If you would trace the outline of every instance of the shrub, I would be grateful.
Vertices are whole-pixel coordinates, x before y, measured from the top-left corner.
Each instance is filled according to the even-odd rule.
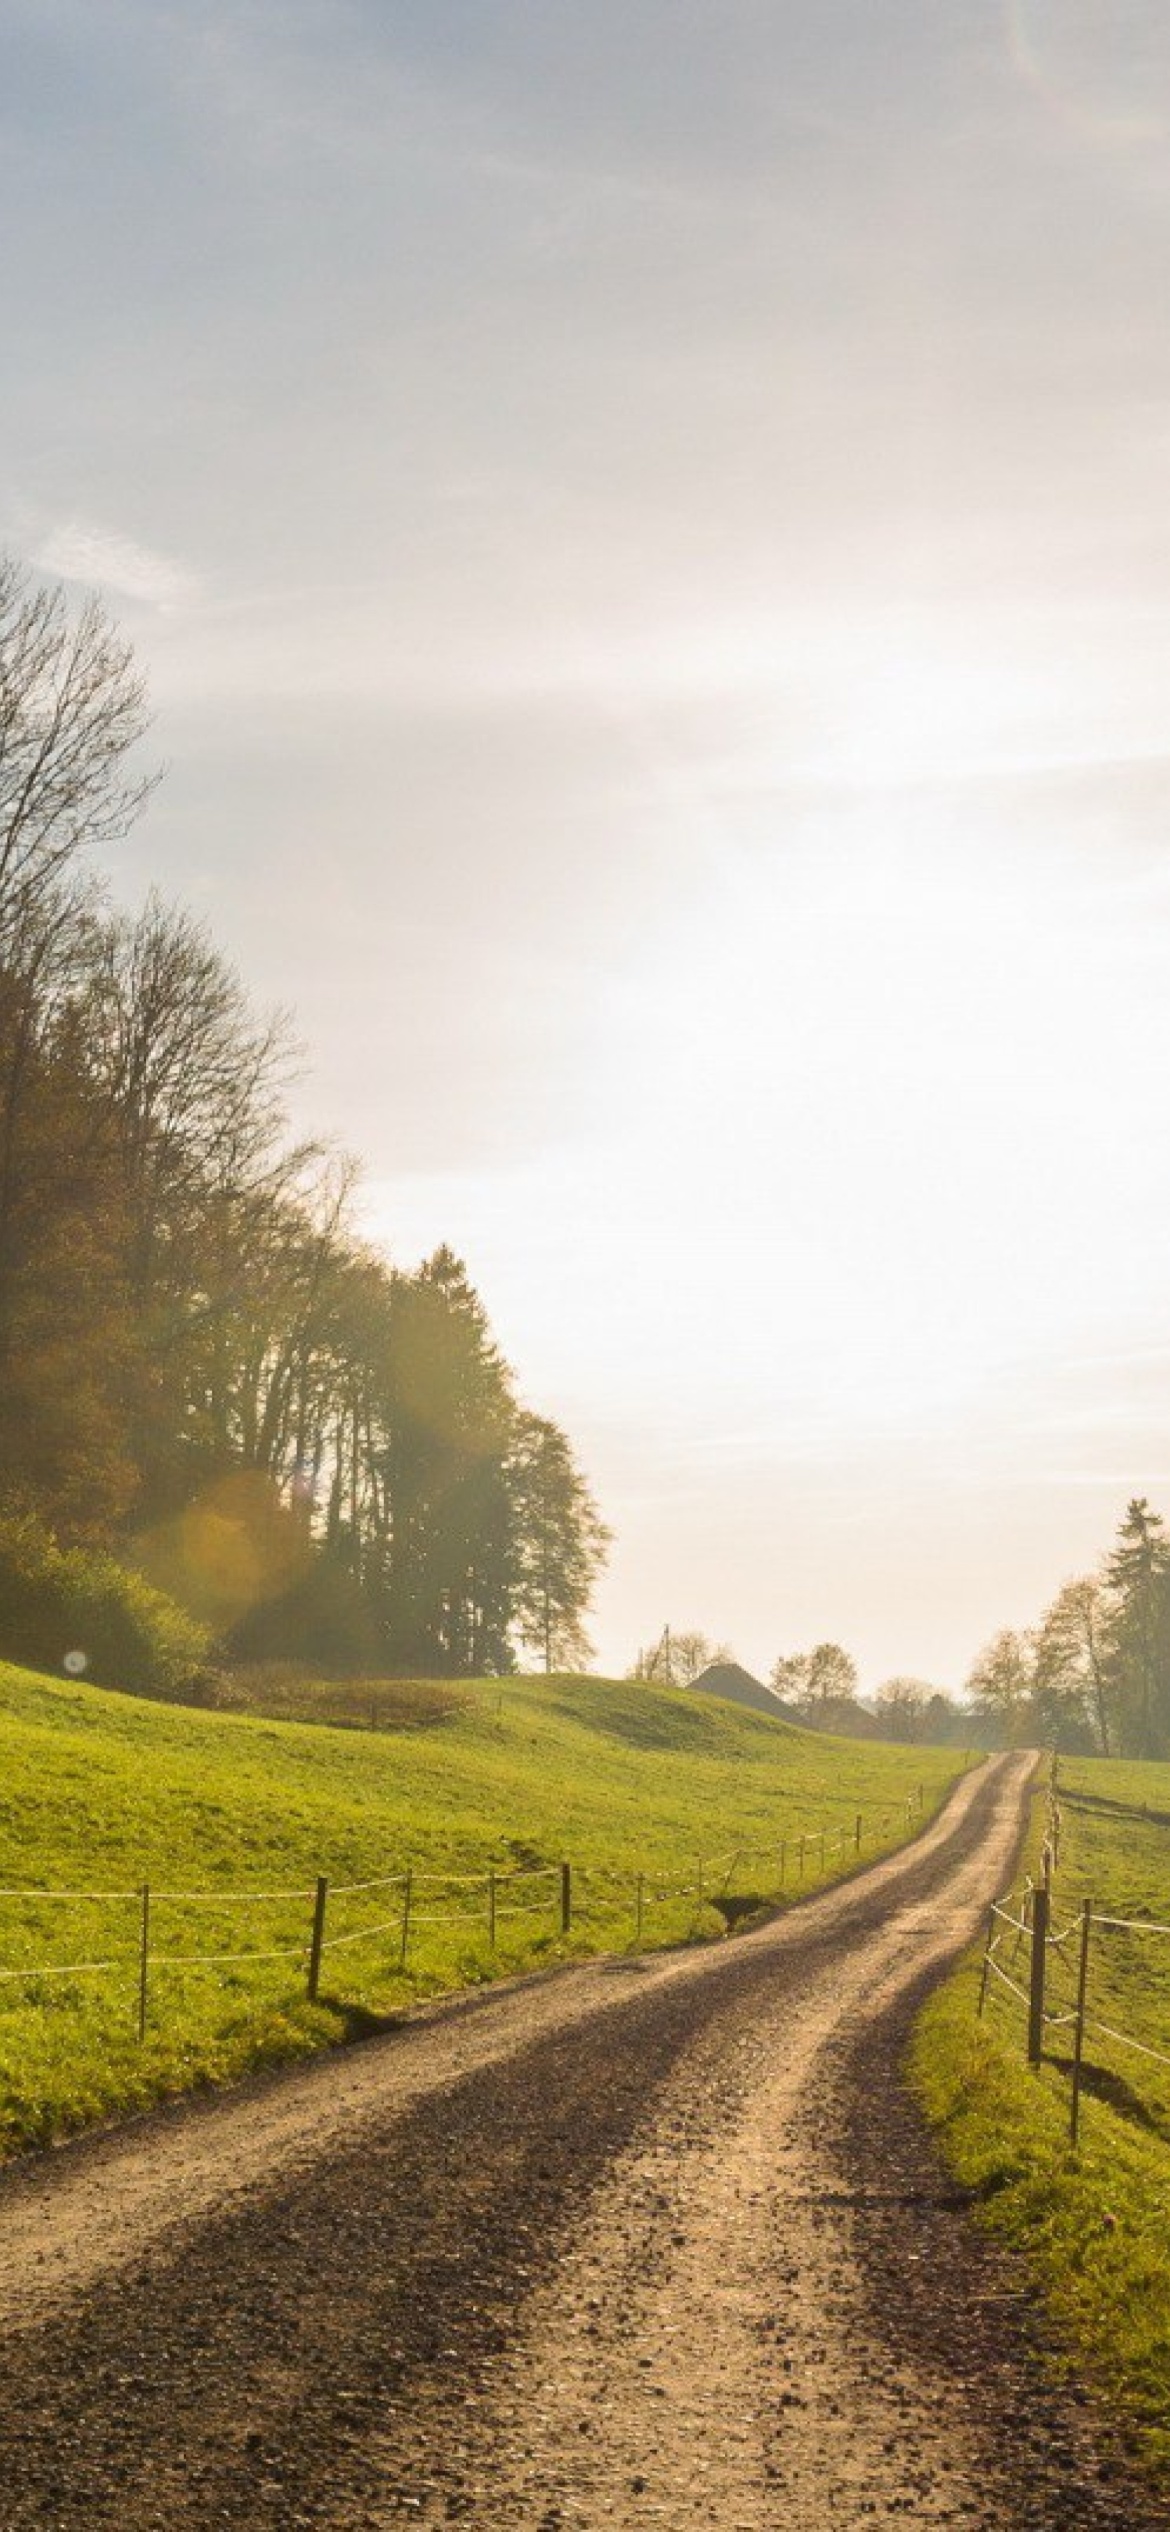
[[[33,1515],[0,1512],[0,1649],[7,1658],[44,1671],[73,1671],[103,1684],[146,1696],[180,1698],[196,1689],[210,1650],[209,1632],[171,1599],[105,1552],[75,1547],[63,1549]]]

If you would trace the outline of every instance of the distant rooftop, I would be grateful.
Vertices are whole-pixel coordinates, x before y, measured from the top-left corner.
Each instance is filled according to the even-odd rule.
[[[788,1723],[803,1724],[804,1718],[770,1688],[733,1660],[710,1663],[690,1684],[692,1689],[717,1696]]]

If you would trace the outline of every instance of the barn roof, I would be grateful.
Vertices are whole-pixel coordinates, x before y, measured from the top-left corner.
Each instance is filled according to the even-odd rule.
[[[710,1664],[689,1684],[693,1690],[718,1696],[785,1722],[802,1724],[803,1718],[768,1686],[735,1661],[719,1661]]]

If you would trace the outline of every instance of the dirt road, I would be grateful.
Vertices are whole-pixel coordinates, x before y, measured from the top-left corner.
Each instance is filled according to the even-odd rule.
[[[1137,2532],[1170,2519],[1137,2485],[1083,2391],[1052,2376],[1040,2327],[1007,2263],[973,2233],[895,2080],[912,2006],[1012,1868],[1028,1767],[1011,1757],[979,1771],[915,1848],[734,1944],[645,1963],[599,1963],[435,2011],[358,2050],[210,2104],[185,2107],[9,2173],[0,2184],[0,2524],[5,2532],[182,2532],[183,2526],[381,2532],[408,2522],[550,2532],[718,2525],[726,2532],[797,2532],[897,2522]]]

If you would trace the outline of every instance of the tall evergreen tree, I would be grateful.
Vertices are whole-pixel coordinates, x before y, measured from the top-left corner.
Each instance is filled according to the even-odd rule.
[[[583,1622],[610,1539],[564,1433],[553,1421],[522,1411],[515,1419],[505,1472],[512,1529],[512,1618],[521,1643],[535,1650],[546,1671],[585,1664],[591,1650]]]
[[[1170,1543],[1162,1519],[1142,1497],[1129,1502],[1115,1548],[1105,1562],[1105,1579],[1109,1602],[1109,1673],[1125,1748],[1132,1756],[1154,1758],[1170,1754]]]

